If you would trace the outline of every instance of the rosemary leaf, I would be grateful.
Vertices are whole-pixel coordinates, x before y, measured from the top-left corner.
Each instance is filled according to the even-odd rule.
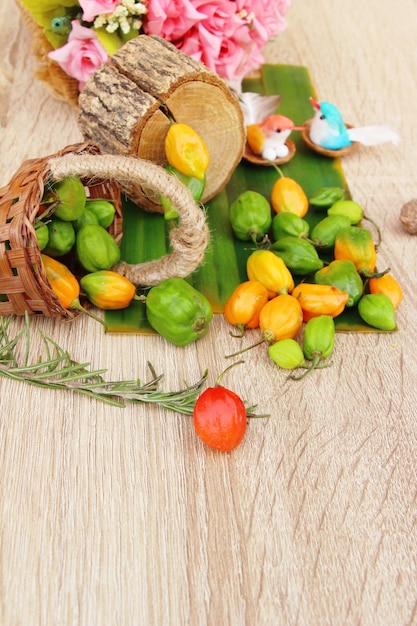
[[[11,319],[1,320],[0,327],[0,375],[13,380],[20,381],[42,388],[65,390],[83,394],[100,401],[121,408],[125,407],[125,400],[133,402],[152,403],[173,411],[186,414],[192,414],[195,403],[207,378],[207,369],[201,379],[192,385],[175,391],[163,392],[157,388],[164,375],[157,375],[152,365],[147,362],[153,379],[141,385],[140,379],[124,381],[105,381],[103,376],[108,369],[89,370],[90,362],[77,363],[73,358],[54,341],[39,330],[44,346],[46,357],[39,356],[36,362],[30,363],[30,351],[31,337],[29,316],[25,315],[25,328],[18,333],[14,339],[9,340],[7,332]],[[24,336],[25,346],[23,365],[19,365],[13,351]]]

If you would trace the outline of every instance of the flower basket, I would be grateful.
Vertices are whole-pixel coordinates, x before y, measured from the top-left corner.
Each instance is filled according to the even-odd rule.
[[[193,200],[189,190],[157,165],[136,158],[102,154],[98,146],[88,143],[71,145],[52,156],[25,161],[6,186],[0,189],[0,315],[42,315],[70,320],[78,314],[62,306],[52,289],[43,266],[35,231],[35,221],[47,181],[57,182],[67,177],[75,176],[81,179],[86,189],[87,196],[92,199],[98,198],[111,200],[115,204],[116,216],[108,230],[119,244],[122,236],[122,219],[119,181],[132,180],[163,193],[176,204],[180,218],[179,226],[171,230],[170,239],[172,251],[159,259],[138,265],[131,265],[122,262],[113,269],[127,276],[132,282],[146,286],[155,284],[170,276],[188,276],[203,259],[208,239],[208,232],[203,211]]]
[[[51,92],[57,99],[65,101],[73,107],[77,109],[78,105],[79,89],[77,80],[71,77],[54,61],[48,57],[48,53],[54,49],[46,38],[42,28],[37,23],[30,12],[19,0],[15,0],[16,4],[21,12],[25,23],[31,34],[32,42],[31,41],[32,52],[37,62],[37,66],[35,72],[35,76],[46,84]]]

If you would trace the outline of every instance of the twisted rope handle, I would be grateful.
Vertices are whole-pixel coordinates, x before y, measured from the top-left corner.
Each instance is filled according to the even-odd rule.
[[[194,200],[189,189],[176,178],[161,167],[151,162],[134,157],[117,155],[68,155],[48,160],[51,176],[56,182],[70,176],[88,179],[97,178],[139,184],[152,188],[169,199],[175,206],[179,215],[179,226],[170,230],[170,240],[172,251],[159,259],[139,264],[118,263],[112,269],[130,280],[136,285],[147,286],[155,285],[169,277],[185,277],[191,274],[203,260],[209,237],[209,232],[204,213]]]

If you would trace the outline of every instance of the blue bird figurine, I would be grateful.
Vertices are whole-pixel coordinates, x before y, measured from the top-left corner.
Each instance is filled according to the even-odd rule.
[[[375,125],[352,128],[348,128],[345,124],[341,113],[335,105],[326,101],[317,102],[314,98],[309,98],[315,110],[315,115],[311,122],[309,130],[309,138],[315,144],[323,148],[330,150],[339,150],[349,147],[352,143],[357,142],[367,146],[372,146],[381,144],[390,141],[397,145],[399,137],[395,130],[386,125]]]

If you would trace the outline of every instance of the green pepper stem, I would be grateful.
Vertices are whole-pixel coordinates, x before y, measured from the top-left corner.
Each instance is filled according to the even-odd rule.
[[[234,367],[239,364],[243,364],[244,363],[243,359],[232,364],[225,369],[218,377],[215,383],[215,387],[219,386],[221,381],[227,372]]]
[[[229,332],[230,336],[231,336],[235,338],[241,338],[244,336],[245,332],[245,325],[243,324],[236,324],[236,328],[240,331],[240,334],[235,334],[230,331]]]
[[[271,244],[268,234],[264,234],[258,230],[256,229],[250,229],[247,233],[253,243],[256,247],[255,249],[263,248],[264,247],[269,248]],[[258,236],[261,234],[262,235],[262,239],[258,240]]]
[[[253,344],[234,353],[225,356],[225,358],[231,358],[237,356],[254,348],[266,342],[264,337],[263,339]]]
[[[365,269],[359,271],[359,273],[362,277],[366,279],[375,278],[380,278],[391,271],[389,267],[384,270],[385,271],[379,272],[371,272]]]
[[[237,356],[254,348],[265,343],[271,344],[276,341],[275,334],[270,329],[265,329],[263,332],[263,336],[261,340],[236,352],[232,354],[226,355],[225,358],[231,358]]]
[[[375,247],[379,247],[382,241],[382,234],[380,229],[376,222],[368,216],[367,215],[363,215],[363,219],[371,223],[375,229],[377,233],[378,239],[375,245],[377,246]]]
[[[84,308],[81,304],[78,298],[76,298],[71,304],[69,308],[71,309],[78,310],[86,314],[93,319],[103,325],[106,330],[107,328],[105,322],[99,317],[94,314],[90,311]]]
[[[281,178],[285,177],[282,171],[277,165],[276,163],[272,162],[271,163]]]
[[[312,353],[313,359],[310,364],[307,368],[302,374],[298,375],[292,375],[289,377],[293,380],[300,380],[302,379],[315,369],[316,369],[322,357],[322,352],[317,352],[319,353],[313,354]]]

